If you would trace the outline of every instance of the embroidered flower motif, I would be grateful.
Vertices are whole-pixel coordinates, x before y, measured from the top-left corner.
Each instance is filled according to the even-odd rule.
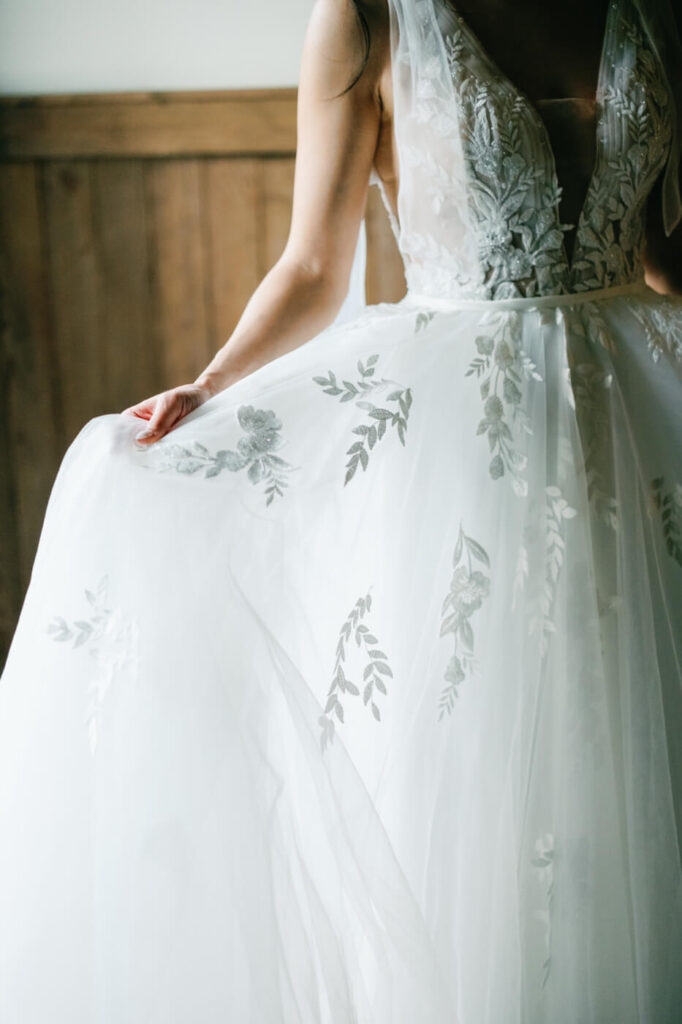
[[[642,259],[645,199],[664,162],[671,135],[668,95],[662,82],[660,69],[648,43],[633,21],[633,5],[622,5],[630,7],[614,14],[622,20],[618,51],[614,53],[611,80],[603,90],[596,168],[590,183],[577,230],[571,278],[571,291],[581,291],[605,288],[642,279],[644,275]]]
[[[442,691],[438,704],[438,721],[452,712],[460,683],[475,666],[474,651],[474,635],[470,620],[481,607],[490,592],[490,577],[479,569],[474,568],[475,560],[489,569],[490,561],[487,553],[477,541],[465,534],[461,525],[453,554],[453,571],[449,591],[443,602],[440,636],[452,634],[455,641],[454,652],[446,668],[445,679],[448,684]]]
[[[487,299],[502,299],[597,289],[643,279],[644,207],[650,188],[665,162],[671,135],[669,96],[662,68],[640,26],[640,14],[631,0],[609,6],[607,33],[608,51],[601,61],[598,89],[595,165],[577,225],[561,224],[559,216],[561,193],[549,134],[537,111],[492,62],[463,20],[451,12],[435,25],[429,17],[420,21],[420,65],[411,69],[414,101],[409,113],[409,127],[400,143],[400,157],[412,190],[419,196],[419,210],[433,213],[432,219],[413,216],[408,204],[398,237],[409,286],[413,291]],[[572,265],[567,258],[564,233],[576,227]],[[443,54],[451,81],[444,81]]]
[[[527,495],[527,482],[523,476],[527,458],[518,449],[518,432],[531,433],[526,412],[522,406],[523,394],[520,386],[524,380],[542,380],[533,362],[521,348],[519,315],[507,313],[489,315],[489,319],[484,322],[488,332],[476,338],[475,343],[479,354],[470,364],[465,376],[475,376],[479,379],[481,396],[484,400],[484,417],[478,424],[477,435],[486,434],[492,456],[489,466],[491,478],[498,479],[506,474],[510,476],[515,493],[521,496]],[[517,427],[517,439],[512,431],[512,426]]]
[[[650,305],[646,303],[633,303],[630,310],[644,328],[650,354],[655,363],[659,363],[663,357],[668,357],[678,363],[682,363],[682,301],[662,296],[656,296],[656,302]]]
[[[204,478],[217,477],[224,469],[235,473],[246,468],[249,481],[254,484],[265,483],[266,505],[270,505],[275,497],[281,497],[288,483],[287,476],[294,467],[275,453],[282,445],[281,422],[273,410],[257,409],[250,405],[244,405],[237,410],[237,419],[245,434],[237,442],[236,450],[221,450],[213,453],[197,440],[185,444],[173,443],[164,438],[151,449],[143,450],[158,471],[172,471],[189,475],[204,471]]]

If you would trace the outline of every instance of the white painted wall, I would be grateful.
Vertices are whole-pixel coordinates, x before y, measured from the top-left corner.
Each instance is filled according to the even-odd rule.
[[[296,85],[303,38],[313,0],[0,0],[0,94],[271,87]]]

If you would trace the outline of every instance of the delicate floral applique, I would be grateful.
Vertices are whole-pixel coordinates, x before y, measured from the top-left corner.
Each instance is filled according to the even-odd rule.
[[[576,226],[559,222],[561,193],[555,157],[545,123],[531,103],[492,62],[463,20],[451,10],[434,24],[429,17],[417,18],[421,35],[419,68],[410,67],[414,101],[408,108],[409,127],[400,143],[400,160],[412,190],[419,198],[419,216],[406,205],[398,238],[410,290],[491,300],[592,290],[643,279],[642,254],[646,198],[665,161],[671,135],[669,94],[660,62],[642,28],[637,6],[626,0],[610,7],[599,77],[594,167]],[[568,260],[563,234],[576,228],[572,262]],[[401,59],[409,65],[412,57],[405,47]],[[450,78],[443,74],[445,60]]]
[[[352,428],[352,432],[360,438],[347,449],[348,458],[344,486],[352,479],[359,465],[366,471],[369,461],[369,453],[385,435],[388,427],[395,428],[401,444],[405,446],[405,437],[412,401],[412,390],[388,379],[374,377],[378,354],[370,355],[364,364],[361,359],[356,363],[359,376],[356,381],[344,380],[339,383],[333,371],[328,371],[328,377],[316,376],[312,379],[321,386],[325,394],[339,396],[342,403],[352,401],[357,407],[367,411],[367,422]],[[391,389],[384,397],[383,405],[378,405],[368,400],[366,396],[377,391]]]
[[[91,754],[95,755],[100,732],[102,705],[114,677],[124,672],[137,673],[137,626],[134,621],[126,618],[120,610],[109,607],[107,598],[108,576],[103,576],[94,590],[85,590],[85,598],[89,608],[89,616],[72,621],[56,615],[46,629],[53,640],[71,645],[73,649],[84,648],[94,660],[94,671],[89,684],[86,723]]]
[[[535,854],[530,861],[536,870],[538,881],[542,888],[544,906],[536,911],[536,916],[543,926],[544,934],[545,956],[542,966],[542,989],[546,986],[550,976],[552,957],[552,910],[554,895],[554,866],[556,854],[556,844],[554,835],[550,833],[544,833],[535,841]]]
[[[671,132],[667,88],[662,80],[658,63],[642,33],[636,25],[628,23],[621,36],[620,45],[624,60],[614,53],[611,81],[605,85],[601,99],[602,114],[598,126],[598,160],[588,190],[582,214],[577,227],[571,290],[580,291],[605,288],[642,279],[644,274],[641,254],[644,240],[645,199],[664,162]]]
[[[460,24],[445,40],[449,66],[461,114],[461,132],[465,155],[471,170],[468,180],[468,197],[470,213],[477,230],[479,263],[483,278],[479,291],[481,298],[497,299],[566,292],[568,267],[562,233],[573,226],[559,224],[557,211],[560,195],[551,151],[544,127],[526,101],[511,84],[503,80],[494,82],[480,76],[481,64],[464,27]]]
[[[665,477],[657,477],[651,481],[649,506],[652,517],[658,517],[661,521],[664,542],[668,555],[672,558],[682,567],[682,484],[676,483],[673,489],[666,489]]]
[[[461,524],[453,555],[453,572],[449,590],[442,604],[442,614],[440,636],[454,635],[454,651],[446,667],[445,678],[448,685],[443,688],[438,704],[438,721],[447,713],[451,715],[460,684],[475,666],[474,651],[474,634],[470,619],[488,596],[490,588],[490,576],[473,565],[477,562],[489,569],[491,560],[483,547],[473,538],[465,534]]]
[[[475,340],[478,356],[474,358],[466,373],[467,377],[475,375],[480,382],[481,397],[484,401],[484,417],[478,424],[477,435],[486,434],[492,456],[489,466],[490,475],[494,480],[509,474],[515,493],[521,496],[527,495],[527,482],[523,475],[526,465],[526,456],[516,447],[512,426],[527,434],[531,433],[527,415],[522,406],[523,393],[521,389],[524,380],[543,380],[533,362],[523,349],[521,343],[520,320],[517,315],[501,313],[493,315],[487,327],[487,333],[478,336]]]
[[[675,300],[662,296],[657,296],[655,304],[633,303],[630,308],[632,313],[643,327],[652,359],[657,364],[663,357],[668,357],[678,363],[682,363],[682,304],[679,299]]]
[[[294,467],[275,453],[282,446],[281,421],[273,411],[257,409],[250,405],[244,405],[237,410],[237,418],[245,434],[237,443],[236,450],[221,450],[213,453],[197,440],[185,444],[171,443],[163,439],[154,446],[152,458],[154,466],[160,471],[173,471],[183,474],[191,475],[203,471],[205,478],[215,477],[225,470],[236,472],[246,469],[248,478],[252,484],[265,483],[266,504],[270,505],[275,497],[281,497],[288,482],[287,477]]]
[[[329,688],[324,713],[317,719],[322,728],[320,739],[321,750],[325,750],[327,744],[332,742],[335,734],[335,718],[344,723],[344,708],[341,695],[361,696],[360,687],[346,676],[344,668],[346,663],[347,647],[352,637],[366,658],[362,680],[362,699],[365,706],[369,704],[373,717],[378,721],[382,721],[376,692],[387,695],[386,679],[394,677],[387,656],[379,646],[379,641],[363,620],[371,608],[372,598],[369,592],[357,600],[341,628],[337,645],[332,681]]]

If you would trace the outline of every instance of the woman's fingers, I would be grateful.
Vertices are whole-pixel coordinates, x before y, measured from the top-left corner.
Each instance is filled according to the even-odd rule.
[[[162,436],[178,418],[178,397],[172,393],[165,393],[159,397],[155,405],[153,413],[146,428],[136,436],[136,440],[143,443],[150,443]]]
[[[130,415],[147,420],[151,419],[157,401],[160,395],[155,395],[122,411],[121,415]]]
[[[188,414],[210,396],[201,388],[194,385],[188,385],[164,392],[124,410],[124,414],[134,415],[149,422],[146,428],[136,435],[135,440],[143,444],[152,443],[168,432]]]
[[[153,443],[169,431],[182,419],[199,404],[194,394],[188,392],[183,389],[164,393],[158,399],[147,428],[136,436],[136,440],[142,443]]]

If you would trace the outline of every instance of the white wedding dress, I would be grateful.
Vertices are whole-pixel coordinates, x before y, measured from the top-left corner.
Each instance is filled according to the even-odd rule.
[[[391,1],[395,127],[402,178],[395,227],[410,290],[400,303],[375,305],[333,325],[211,399],[151,449],[135,443],[140,421],[114,413],[86,423],[63,460],[49,504],[28,593],[0,687],[0,1021],[4,1024],[677,1024],[682,1020],[682,299],[659,296],[642,283],[643,208],[653,182],[664,169],[667,225],[679,216],[675,186],[679,132],[658,21],[644,0],[614,0],[609,5],[599,81],[596,159],[569,260],[558,213],[559,181],[549,137],[534,107],[493,64],[446,0]]]

